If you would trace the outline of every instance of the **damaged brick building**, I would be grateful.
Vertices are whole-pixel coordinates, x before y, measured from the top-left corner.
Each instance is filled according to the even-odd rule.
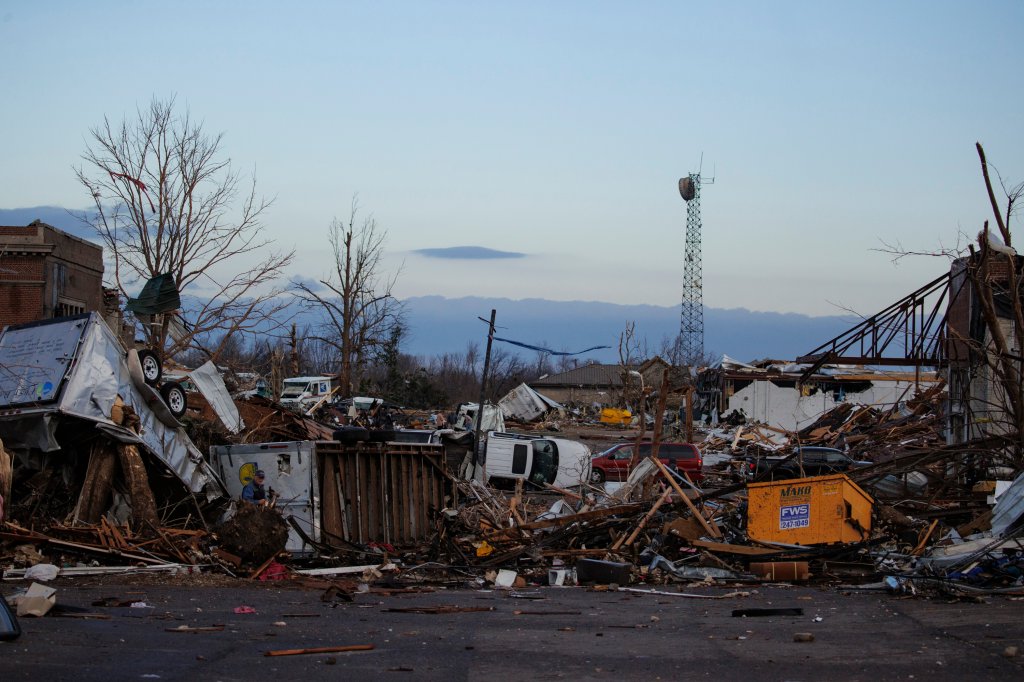
[[[77,314],[102,309],[103,299],[102,281],[103,269],[103,252],[102,247],[36,220],[26,226],[0,226],[0,326]]]

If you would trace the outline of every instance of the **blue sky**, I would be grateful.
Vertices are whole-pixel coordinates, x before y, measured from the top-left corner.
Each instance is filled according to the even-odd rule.
[[[277,200],[265,219],[268,236],[299,251],[294,274],[308,277],[327,273],[326,228],[334,216],[346,218],[353,193],[389,234],[387,267],[401,268],[398,295],[492,296],[674,305],[680,300],[686,212],[675,183],[699,165],[716,180],[703,191],[705,303],[709,306],[817,314],[872,313],[942,273],[944,260],[921,257],[893,265],[880,240],[929,251],[956,244],[960,232],[974,235],[989,214],[973,145],[981,140],[993,164],[1011,181],[1024,181],[1023,2],[556,2],[337,2],[0,2],[0,130],[0,208],[53,205],[85,209],[89,198],[72,176],[90,126],[172,94],[213,132],[225,131],[223,149],[240,169],[255,173],[261,192]],[[466,246],[525,254],[505,259],[438,258],[418,251]]]

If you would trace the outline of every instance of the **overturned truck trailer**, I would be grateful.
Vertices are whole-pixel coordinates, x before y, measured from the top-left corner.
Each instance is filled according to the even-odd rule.
[[[286,549],[296,554],[314,553],[318,546],[366,545],[370,543],[411,544],[427,539],[433,530],[433,517],[444,507],[448,478],[443,445],[393,442],[347,445],[333,441],[297,441],[291,442],[220,446],[211,446],[210,459],[218,468],[231,494],[237,498],[258,469],[265,472],[267,485],[278,494],[277,505],[291,522],[292,527]]]
[[[191,494],[207,501],[223,496],[223,486],[200,452],[169,413],[159,394],[133,377],[130,361],[135,360],[96,312],[82,315],[6,327],[0,334],[0,436],[6,448],[15,452],[29,465],[36,464],[81,445],[81,428],[74,428],[75,443],[61,435],[71,424],[92,427],[87,437],[94,435],[141,448],[165,466]],[[116,406],[122,404],[130,408],[139,418],[138,428],[130,429],[115,420]]]

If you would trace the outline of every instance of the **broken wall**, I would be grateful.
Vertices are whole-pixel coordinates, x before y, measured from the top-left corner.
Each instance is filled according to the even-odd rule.
[[[820,390],[810,395],[802,396],[798,388],[780,386],[770,381],[753,381],[728,399],[726,414],[735,410],[743,414],[748,419],[789,431],[797,431],[811,423],[824,413],[843,403],[851,403],[869,406],[890,406],[900,400],[905,400],[916,394],[913,381],[889,381],[875,383],[866,391],[846,393],[844,399],[836,400],[834,392]]]

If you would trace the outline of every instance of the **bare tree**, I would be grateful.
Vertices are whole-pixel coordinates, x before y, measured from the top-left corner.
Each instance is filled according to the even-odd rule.
[[[1001,209],[992,182],[989,165],[980,142],[976,146],[987,191],[999,236],[992,235],[987,220],[978,236],[977,248],[969,244],[970,257],[966,261],[966,273],[976,297],[987,332],[980,340],[971,340],[975,345],[974,357],[980,360],[983,366],[981,377],[992,381],[993,392],[974,391],[973,402],[982,404],[984,395],[994,399],[996,409],[990,412],[988,432],[1002,432],[1013,444],[1010,450],[1017,470],[1024,465],[1024,360],[1019,352],[1024,333],[1024,264],[1012,245],[1011,223],[1016,205],[1024,194],[1024,183],[1008,188],[1000,177],[1000,183],[1007,201],[1005,209]]]
[[[386,232],[379,231],[375,220],[369,216],[357,225],[358,201],[353,198],[348,223],[335,219],[329,227],[328,238],[334,257],[334,273],[318,282],[322,288],[303,281],[295,281],[296,294],[307,306],[323,313],[326,319],[318,334],[310,337],[328,344],[337,351],[339,363],[337,377],[342,391],[351,394],[365,365],[379,349],[387,343],[395,326],[401,324],[402,308],[391,292],[397,277],[397,273],[389,279],[382,278],[381,268]]]
[[[634,321],[627,321],[624,331],[620,335],[619,345],[620,371],[622,383],[622,403],[626,406],[641,410],[646,399],[646,393],[643,381],[639,374],[632,373],[643,360],[646,355],[644,344],[636,335]]]
[[[255,179],[243,186],[243,179],[220,152],[223,133],[211,135],[186,112],[176,113],[174,97],[167,100],[153,99],[148,108],[138,110],[135,118],[115,124],[105,117],[102,125],[90,129],[83,164],[75,169],[78,180],[87,188],[96,206],[95,217],[82,218],[96,230],[113,261],[113,282],[123,295],[137,294],[145,280],[170,272],[180,292],[213,284],[212,291],[186,316],[190,331],[180,339],[168,343],[168,317],[161,325],[146,328],[147,342],[171,355],[203,339],[213,345],[212,354],[217,357],[232,334],[265,328],[283,308],[282,292],[272,286],[292,260],[294,252],[267,252],[270,241],[262,238],[261,217],[271,202],[256,196]],[[229,262],[243,265],[219,280],[218,267]]]

